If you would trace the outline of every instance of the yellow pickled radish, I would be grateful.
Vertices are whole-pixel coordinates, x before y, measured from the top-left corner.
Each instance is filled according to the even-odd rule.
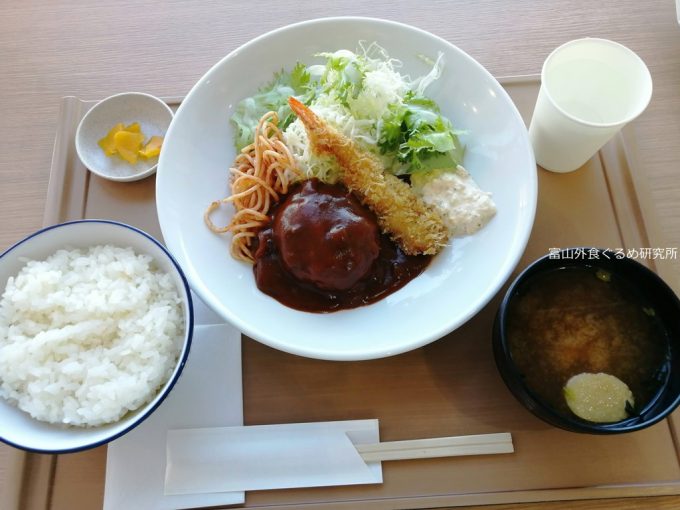
[[[123,130],[124,128],[122,123],[118,123],[110,130],[106,136],[98,141],[99,145],[107,156],[111,156],[117,152],[117,151],[114,139],[114,135],[118,132]]]
[[[119,131],[114,134],[114,143],[118,153],[123,159],[134,165],[137,161],[140,149],[144,140],[144,135],[140,133],[128,131]]]
[[[143,148],[139,152],[140,155],[145,158],[150,158],[159,155],[162,145],[163,141],[163,137],[159,136],[152,136]]]
[[[138,122],[134,122],[126,126],[122,123],[116,124],[105,137],[99,140],[98,143],[106,155],[110,157],[116,154],[129,163],[134,165],[138,160],[139,156],[146,158],[150,158],[159,155],[163,140],[163,136],[152,136],[145,145],[144,143],[145,137]]]
[[[133,122],[133,123],[129,125],[124,128],[125,131],[137,133],[141,133],[141,127],[139,123],[137,122]]]

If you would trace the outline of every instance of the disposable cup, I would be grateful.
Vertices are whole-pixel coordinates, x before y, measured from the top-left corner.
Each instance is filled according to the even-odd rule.
[[[530,138],[538,164],[544,168],[556,172],[568,172],[580,168],[609,140],[625,125],[642,113],[650,101],[652,93],[652,80],[648,69],[640,57],[627,47],[612,41],[596,38],[585,38],[568,42],[555,49],[544,62],[541,74],[541,86],[529,130]]]

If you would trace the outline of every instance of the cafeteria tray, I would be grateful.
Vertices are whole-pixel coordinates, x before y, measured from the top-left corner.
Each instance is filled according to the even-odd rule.
[[[512,432],[515,454],[389,462],[383,464],[384,484],[373,485],[247,492],[245,508],[353,509],[420,508],[576,499],[680,494],[677,414],[643,431],[615,436],[580,435],[552,428],[535,418],[511,396],[497,373],[491,350],[491,325],[504,287],[478,315],[454,332],[427,346],[390,358],[356,362],[318,361],[280,352],[244,337],[243,347],[244,420],[246,425],[379,418],[381,439],[386,441],[455,435]],[[602,149],[583,169],[563,175],[538,169],[539,192],[536,219],[528,246],[514,274],[555,247],[590,246],[638,250],[640,261],[656,270],[678,291],[668,261],[639,248],[667,248],[659,236],[645,177],[636,163],[634,122]],[[44,218],[45,225],[80,218],[109,218],[129,223],[161,237],[156,215],[154,177],[131,183],[105,181],[86,171],[75,154],[74,137],[77,124],[94,102],[68,97],[62,100]],[[30,510],[63,510],[75,508],[101,508],[104,485],[106,447],[60,456],[28,454],[24,476],[24,507]],[[538,76],[500,78],[528,124],[539,86]],[[180,97],[167,100],[175,108]]]

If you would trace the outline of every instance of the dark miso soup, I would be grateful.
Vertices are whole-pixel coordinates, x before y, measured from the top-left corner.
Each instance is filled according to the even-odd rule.
[[[525,282],[513,299],[507,312],[507,337],[512,360],[524,377],[526,386],[535,396],[561,413],[571,415],[563,395],[563,387],[572,376],[582,373],[605,373],[615,376],[628,385],[635,399],[634,414],[639,414],[652,402],[666,381],[669,361],[669,343],[667,334],[649,301],[628,283],[615,274],[596,267],[566,267],[537,275]]]

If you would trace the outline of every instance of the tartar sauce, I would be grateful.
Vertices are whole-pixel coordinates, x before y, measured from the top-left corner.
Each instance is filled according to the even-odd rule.
[[[454,237],[473,234],[485,226],[496,213],[496,207],[491,197],[491,193],[482,191],[466,170],[460,164],[455,170],[440,173],[423,184],[420,191],[423,200],[438,212]]]

